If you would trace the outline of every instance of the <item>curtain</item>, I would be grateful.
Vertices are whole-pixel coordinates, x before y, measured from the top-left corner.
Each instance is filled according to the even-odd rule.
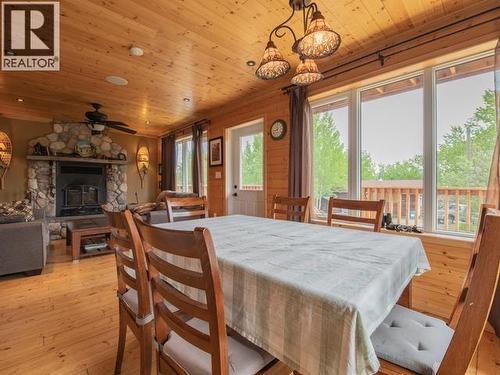
[[[172,134],[166,137],[162,138],[162,164],[161,187],[162,191],[167,190],[175,191],[176,187],[175,177],[176,165],[176,154],[175,135]]]
[[[312,111],[309,103],[307,99],[307,87],[297,87],[292,89],[289,93],[290,133],[289,168],[289,196],[294,197],[303,197],[310,196],[311,191],[312,169],[311,141],[312,135],[311,129],[312,125]]]
[[[495,52],[495,72],[494,70],[495,82],[496,110],[497,126],[497,139],[493,157],[486,200],[486,203],[494,206],[495,208],[500,209],[500,42],[498,42]],[[500,285],[496,291],[489,320],[495,330],[497,336],[500,337]]]
[[[203,180],[202,151],[201,149],[202,145],[202,141],[203,129],[201,124],[195,124],[192,128],[193,155],[192,160],[192,174],[193,188],[193,192],[201,196],[203,195]]]

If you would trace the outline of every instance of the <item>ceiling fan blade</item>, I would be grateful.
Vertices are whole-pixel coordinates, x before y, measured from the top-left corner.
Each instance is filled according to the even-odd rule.
[[[131,134],[136,134],[137,132],[135,130],[120,126],[111,124],[110,125],[108,121],[106,124],[107,127],[120,131],[125,132]]]
[[[122,122],[118,121],[105,121],[106,124],[115,125],[128,127],[129,125],[126,124]]]

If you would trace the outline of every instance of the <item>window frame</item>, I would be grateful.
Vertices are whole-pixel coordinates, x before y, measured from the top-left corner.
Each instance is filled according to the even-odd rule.
[[[358,86],[336,94],[311,101],[310,106],[314,109],[339,100],[348,99],[349,114],[348,121],[348,194],[351,199],[360,199],[361,191],[361,153],[362,149],[361,136],[362,127],[361,120],[361,93],[367,90],[421,75],[423,76],[423,103],[422,107],[423,115],[423,210],[423,228],[424,232],[456,237],[471,238],[475,233],[458,232],[439,230],[437,223],[437,163],[437,89],[436,74],[438,70],[484,58],[494,56],[494,50],[489,50],[462,58],[453,60],[440,64],[419,69],[387,79],[378,81],[368,85]],[[318,221],[324,221],[320,218],[312,218]]]

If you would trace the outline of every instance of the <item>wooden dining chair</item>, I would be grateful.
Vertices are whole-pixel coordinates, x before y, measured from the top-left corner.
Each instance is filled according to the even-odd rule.
[[[272,203],[272,210],[271,214],[273,219],[277,219],[277,216],[286,218],[286,220],[295,220],[297,217],[302,222],[309,222],[310,214],[310,197],[300,198],[289,197],[285,197],[274,195]]]
[[[218,264],[210,232],[205,228],[197,228],[192,231],[184,231],[165,229],[152,226],[136,219],[136,232],[132,231],[132,239],[135,247],[143,246],[155,249],[147,253],[147,257],[154,303],[155,327],[157,345],[158,373],[163,374],[249,374],[267,371],[279,363],[271,355],[240,337],[227,336],[224,315],[224,304]],[[199,271],[194,271],[192,266],[184,268],[170,262],[169,257],[183,257],[196,264]],[[206,301],[202,303],[191,298],[187,289],[194,288],[202,291]],[[187,321],[180,319],[169,307],[173,306],[193,318]]]
[[[140,345],[140,375],[150,375],[152,366],[152,350],[153,316],[145,256],[141,248],[134,247],[131,240],[130,227],[135,226],[130,211],[120,212],[108,211],[103,205],[103,211],[107,218],[112,229],[109,246],[115,250],[115,254],[118,283],[117,293],[119,304],[119,333],[118,348],[114,374],[120,374],[124,353],[127,329],[128,326],[136,337]]]
[[[482,212],[482,218],[475,248],[471,257],[470,266],[465,279],[463,291],[460,295],[449,325],[443,321],[397,305],[372,336],[372,342],[381,361],[380,374],[390,375],[401,374],[419,374],[460,375],[465,374],[482,336],[492,304],[498,282],[500,267],[500,211],[485,207]]]
[[[182,198],[167,198],[166,202],[167,206],[168,214],[170,222],[178,221],[178,219],[183,220],[206,218],[208,217],[208,203],[206,197],[184,197]]]
[[[382,226],[383,212],[385,204],[385,200],[374,201],[338,199],[331,196],[329,200],[327,219],[327,224],[331,227],[333,220],[353,222],[365,224],[373,224],[373,232],[380,232]],[[371,213],[375,217],[356,216],[342,213],[334,212],[334,210],[352,210],[369,213]]]

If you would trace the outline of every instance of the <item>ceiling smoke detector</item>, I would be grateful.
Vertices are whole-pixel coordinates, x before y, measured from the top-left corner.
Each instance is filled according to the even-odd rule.
[[[130,56],[139,57],[144,55],[144,51],[143,49],[136,46],[132,46],[129,48],[129,52]]]
[[[127,80],[124,78],[117,76],[107,76],[106,79],[106,81],[112,84],[119,86],[124,86],[128,85],[128,80]]]

